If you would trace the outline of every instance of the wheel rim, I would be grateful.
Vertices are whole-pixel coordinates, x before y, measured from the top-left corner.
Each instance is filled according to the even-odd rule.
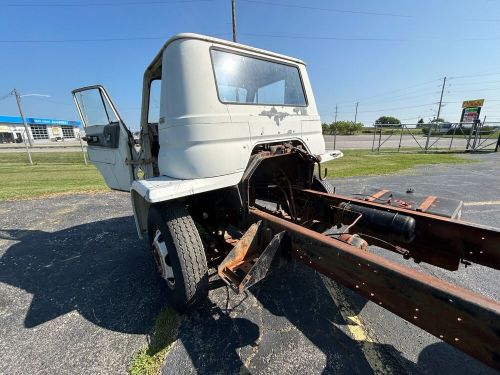
[[[157,268],[161,275],[166,281],[168,286],[173,289],[175,285],[175,279],[168,252],[168,248],[163,238],[163,236],[160,230],[156,228],[152,246],[153,248],[153,255]]]

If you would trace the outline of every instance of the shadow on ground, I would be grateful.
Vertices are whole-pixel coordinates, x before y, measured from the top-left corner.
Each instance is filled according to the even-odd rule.
[[[469,374],[473,373],[494,374],[492,370],[441,341],[428,346],[420,353],[417,364],[406,359],[392,345],[355,341],[342,328],[352,322],[346,322],[340,313],[321,277],[318,273],[299,264],[292,264],[270,276],[245,296],[238,296],[224,287],[211,292],[209,302],[201,309],[186,316],[180,328],[179,343],[168,356],[162,374],[178,373],[219,374],[272,373],[303,374],[371,374],[375,369],[380,373],[422,374],[437,373]],[[366,303],[364,299],[353,295],[355,311]]]
[[[153,264],[144,242],[138,240],[132,217],[123,217],[76,226],[52,233],[35,230],[0,230],[0,238],[18,241],[7,249],[0,261],[0,281],[31,293],[33,297],[25,318],[24,324],[26,328],[32,328],[74,310],[78,311],[83,317],[101,327],[117,332],[140,334],[149,333],[153,326],[155,318],[165,303],[163,282],[152,272]]]
[[[200,309],[185,316],[181,324],[178,343],[167,358],[163,373],[237,374],[242,373],[333,373],[358,374],[373,373],[372,367],[362,351],[360,342],[354,341],[339,328],[348,323],[344,321],[318,273],[298,264],[293,264],[272,275],[245,296],[237,296],[223,286],[211,291],[209,301]],[[0,231],[0,238],[15,241],[5,252],[0,261],[0,281],[31,293],[33,297],[24,321],[25,328],[32,328],[74,310],[93,323],[108,330],[137,334],[150,333],[160,310],[165,307],[164,284],[154,271],[154,266],[144,241],[138,241],[131,216],[76,226],[52,233],[34,230],[14,230]],[[420,353],[418,364],[405,360],[392,346],[373,343],[372,347],[383,355],[383,365],[402,373],[438,373],[451,371],[456,374],[484,373],[489,371],[478,363],[444,343],[431,344]],[[363,307],[364,300],[355,304]]]

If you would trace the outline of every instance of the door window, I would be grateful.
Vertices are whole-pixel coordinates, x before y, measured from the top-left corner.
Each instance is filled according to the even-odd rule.
[[[95,88],[77,92],[76,91],[75,96],[82,114],[84,124],[86,127],[100,125],[106,125],[119,122],[110,105],[98,88]]]
[[[160,110],[160,105],[161,83],[160,79],[151,81],[150,87],[149,100],[148,119],[148,123],[154,124],[159,122]]]

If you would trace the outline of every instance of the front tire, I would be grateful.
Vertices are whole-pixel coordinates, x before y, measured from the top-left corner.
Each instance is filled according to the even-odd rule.
[[[313,177],[312,189],[316,191],[324,193],[333,194],[335,193],[335,189],[333,185],[327,180],[321,180],[316,176]]]
[[[178,312],[184,312],[191,307],[206,299],[208,295],[208,269],[203,245],[194,222],[184,206],[179,202],[173,201],[160,205],[151,206],[148,215],[148,230],[149,244],[152,251],[156,266],[162,277],[167,282],[167,299],[170,305]]]

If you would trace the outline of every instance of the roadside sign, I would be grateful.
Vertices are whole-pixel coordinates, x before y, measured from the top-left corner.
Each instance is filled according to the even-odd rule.
[[[478,120],[480,115],[481,109],[484,104],[484,99],[477,99],[475,100],[468,100],[463,102],[462,107],[463,108],[460,123],[473,123]]]
[[[479,118],[480,108],[482,107],[472,107],[470,108],[464,108],[461,122],[469,123],[473,123],[475,120]]]
[[[484,99],[475,99],[477,100],[472,100],[464,101],[462,105],[462,109],[463,108],[482,107],[484,104]]]

